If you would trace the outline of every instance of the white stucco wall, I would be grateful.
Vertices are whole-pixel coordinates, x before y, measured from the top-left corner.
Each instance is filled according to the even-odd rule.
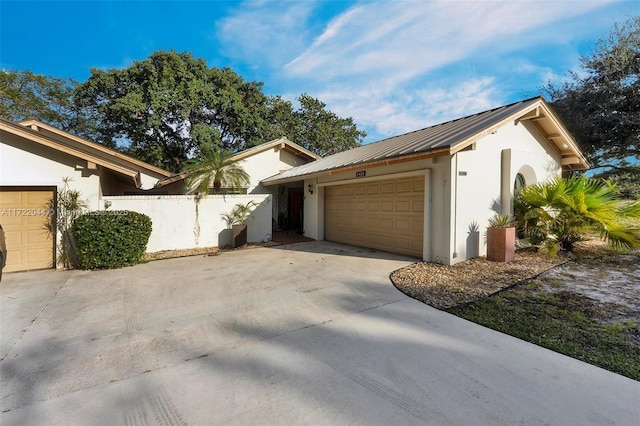
[[[528,184],[542,182],[561,173],[560,156],[539,135],[534,129],[521,123],[507,125],[498,129],[496,133],[487,135],[477,141],[475,150],[463,151],[456,154],[451,158],[451,170],[450,179],[454,184],[450,204],[452,219],[450,241],[452,249],[444,263],[453,264],[474,256],[486,254],[486,228],[489,220],[494,214],[502,212],[501,187],[501,166],[503,150],[510,150],[511,161],[508,170],[508,186],[509,199],[505,200],[507,211],[513,212],[512,206],[513,186],[518,172],[524,172]],[[472,244],[473,236],[469,233],[473,224],[477,225],[479,236],[477,249],[473,250]]]
[[[243,160],[238,164],[250,175],[250,182],[247,193],[271,193],[275,190],[274,187],[269,188],[261,186],[260,182],[264,179],[273,176],[281,172],[306,163],[304,160],[276,147],[273,147],[252,155]]]
[[[73,157],[43,146],[25,143],[21,138],[2,132],[0,143],[0,185],[7,186],[55,186],[60,190],[63,186],[63,178],[67,177],[71,178],[70,187],[79,191],[82,198],[87,201],[89,209],[94,210],[99,209],[100,189],[100,181],[97,170],[88,170],[83,168],[83,162]]]
[[[249,242],[261,242],[271,235],[272,196],[268,194],[253,194],[251,195],[210,195],[202,197],[197,204],[193,195],[160,196],[106,196],[102,198],[111,203],[109,210],[128,210],[142,213],[150,217],[152,221],[152,232],[147,247],[147,252],[153,252],[163,250],[184,249],[225,245],[230,242],[224,241],[226,225],[221,218],[221,214],[228,213],[238,203],[245,204],[250,201],[255,201],[258,205],[253,211],[251,216],[246,222]]]

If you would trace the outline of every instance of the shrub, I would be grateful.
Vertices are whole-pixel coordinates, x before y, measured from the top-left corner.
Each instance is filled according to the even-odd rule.
[[[116,268],[138,264],[142,259],[146,251],[146,246],[152,230],[152,224],[149,217],[141,213],[129,211],[104,211],[89,213],[76,218],[72,227],[72,234],[75,240],[79,266],[83,269],[101,269]]]
[[[515,199],[514,207],[520,228],[533,244],[542,245],[552,254],[560,250],[572,250],[576,242],[580,241],[587,232],[594,231],[599,233],[600,237],[616,248],[628,248],[640,246],[640,231],[629,222],[624,221],[640,218],[640,202],[624,202],[619,199],[616,187],[607,181],[580,176],[564,179],[559,177],[543,183],[524,187]]]

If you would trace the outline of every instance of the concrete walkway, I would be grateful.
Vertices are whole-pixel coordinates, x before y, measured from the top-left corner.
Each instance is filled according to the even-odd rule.
[[[113,271],[44,271],[4,275],[0,288],[0,375],[0,424],[126,425],[229,424],[321,424],[326,425],[495,424],[610,424],[633,425],[640,419],[640,383],[465,321],[409,299],[394,288],[388,278],[390,272],[414,261],[409,258],[324,242],[315,242],[230,252],[217,256],[165,260]]]

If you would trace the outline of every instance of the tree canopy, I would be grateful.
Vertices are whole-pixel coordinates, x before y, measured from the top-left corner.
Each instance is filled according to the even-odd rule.
[[[307,94],[302,94],[296,99],[300,106],[295,110],[292,103],[279,97],[271,97],[268,102],[269,112],[268,125],[265,135],[265,140],[274,139],[281,136],[285,136],[309,150],[321,156],[329,155],[359,146],[367,134],[359,130],[351,117],[343,119],[327,109],[325,103]]]
[[[75,95],[76,104],[80,105],[99,118],[98,130],[101,141],[127,141],[130,154],[147,162],[175,172],[182,171],[186,160],[202,147],[237,150],[256,143],[259,138],[262,125],[261,115],[256,113],[266,102],[261,83],[245,81],[231,69],[208,68],[204,60],[194,58],[191,54],[159,51],[127,68],[106,70],[92,69],[90,78],[80,85]]]
[[[552,105],[589,159],[597,176],[608,178],[619,184],[623,194],[629,197],[640,197],[640,17],[634,17],[622,24],[616,24],[609,36],[598,41],[591,55],[581,57],[581,71],[571,73],[569,81],[559,85],[549,84],[545,91],[551,97]]]
[[[98,70],[92,69],[89,79],[78,86],[75,95],[75,104],[89,115],[97,118],[98,141],[108,144],[127,143],[127,153],[149,163],[174,172],[182,171],[189,159],[197,155],[199,151],[215,149],[236,152],[284,135],[318,154],[324,155],[359,145],[366,134],[359,131],[351,118],[341,118],[327,109],[324,103],[307,95],[299,96],[300,108],[294,109],[291,103],[277,96],[268,98],[262,91],[263,83],[246,81],[230,68],[209,68],[204,60],[195,58],[189,53],[157,51],[146,59],[123,69]]]
[[[78,83],[73,79],[48,76],[22,70],[14,71],[0,70],[0,117],[14,121],[19,121],[30,118],[35,118],[43,122],[82,137],[93,138],[93,124],[75,104],[73,97]]]
[[[210,68],[203,59],[194,58],[190,53],[156,51],[148,58],[121,69],[92,69],[90,77],[84,82],[35,74],[29,71],[0,71],[0,116],[15,121],[33,117],[66,131],[122,151],[136,158],[173,172],[182,172],[190,160],[215,150],[237,152],[270,140],[285,136],[315,153],[324,156],[361,145],[366,133],[358,129],[352,118],[343,118],[330,111],[322,101],[306,94],[299,95],[296,106],[279,96],[265,96],[262,83],[247,81],[229,68]]]

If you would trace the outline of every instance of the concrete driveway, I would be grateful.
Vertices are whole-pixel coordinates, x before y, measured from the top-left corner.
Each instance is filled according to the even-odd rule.
[[[172,259],[111,271],[44,271],[4,275],[0,288],[1,352],[0,424],[14,424],[162,424],[386,424],[493,424],[636,424],[640,415],[640,383],[465,321],[409,299],[394,288],[388,278],[389,272],[413,262],[411,258],[324,242],[226,252],[219,256]]]

